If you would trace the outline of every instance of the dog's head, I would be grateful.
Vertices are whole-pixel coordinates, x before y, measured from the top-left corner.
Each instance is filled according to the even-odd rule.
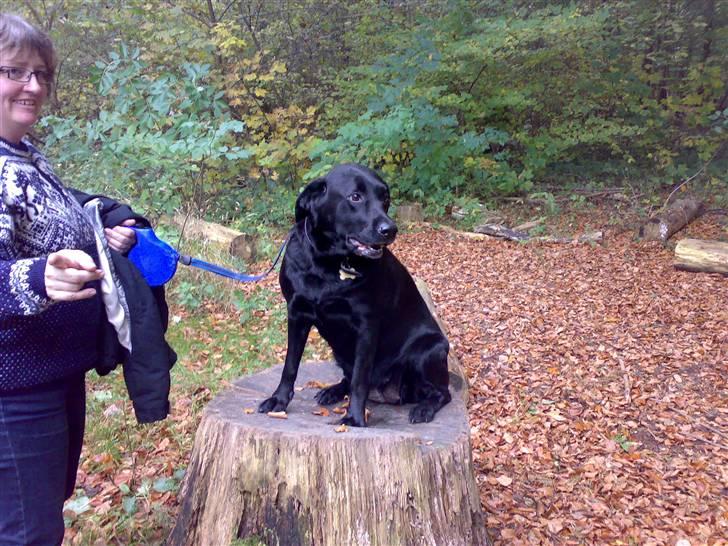
[[[393,242],[397,233],[397,226],[387,213],[390,204],[389,189],[386,183],[371,169],[355,164],[345,164],[336,167],[325,176],[309,183],[297,199],[295,212],[296,222],[305,221],[307,231],[321,249],[325,250],[328,254],[347,255],[353,254],[373,259],[381,258],[385,246]]]

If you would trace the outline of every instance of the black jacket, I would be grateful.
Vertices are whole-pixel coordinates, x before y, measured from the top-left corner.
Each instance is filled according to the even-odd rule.
[[[169,412],[170,371],[178,356],[166,342],[165,335],[168,323],[168,311],[163,286],[150,288],[138,270],[126,256],[111,249],[113,265],[124,290],[131,320],[130,329],[132,349],[131,354],[119,344],[114,327],[107,321],[104,326],[104,334],[101,343],[101,359],[96,369],[99,375],[106,375],[122,362],[125,382],[139,423],[149,423],[165,419]],[[150,226],[149,222],[130,208],[104,196],[88,194],[72,189],[74,196],[82,205],[94,198],[98,198],[102,201],[101,217],[105,227],[113,227],[128,219],[135,219],[139,226]]]

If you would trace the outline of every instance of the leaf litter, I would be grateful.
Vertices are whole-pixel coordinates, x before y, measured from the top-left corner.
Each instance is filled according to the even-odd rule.
[[[451,349],[466,369],[470,384],[469,412],[475,473],[488,528],[497,545],[569,544],[719,545],[728,534],[728,280],[717,275],[686,273],[672,269],[672,252],[657,244],[634,242],[631,234],[608,229],[603,245],[520,244],[491,239],[476,239],[426,227],[401,234],[392,249],[413,274],[427,282],[441,318],[447,326]],[[89,536],[99,536],[109,544],[128,544],[131,536],[162,542],[179,510],[177,494],[202,409],[213,395],[208,387],[201,386],[189,394],[177,393],[169,420],[133,432],[130,449],[118,460],[94,446],[85,446],[77,487],[78,505],[70,504],[67,514],[81,521],[67,529],[64,545],[81,544]],[[726,238],[716,224],[705,217],[688,226],[686,237]],[[209,353],[189,356],[192,370],[212,359]],[[114,519],[110,506],[124,506],[128,517]],[[220,323],[237,320],[228,312],[218,312]],[[117,407],[130,414],[129,401],[115,401]],[[189,329],[187,337],[208,335]],[[285,345],[275,351],[283,359]]]

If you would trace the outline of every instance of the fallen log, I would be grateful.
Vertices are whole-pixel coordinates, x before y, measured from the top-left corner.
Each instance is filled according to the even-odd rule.
[[[677,244],[675,248],[675,254],[674,267],[681,270],[696,272],[721,273],[728,276],[728,242],[724,242],[708,240],[688,239],[682,239]]]
[[[665,212],[655,217],[650,219],[639,228],[639,237],[647,241],[659,241],[664,244],[670,237],[702,214],[703,210],[703,202],[696,199],[688,198],[676,200]]]
[[[230,254],[251,263],[257,259],[257,236],[244,233],[219,224],[181,215],[175,215],[170,221],[179,228],[184,230],[184,236],[193,237],[224,246]]]
[[[518,242],[527,240],[530,236],[527,233],[510,229],[503,225],[497,224],[485,224],[473,228],[474,232]]]
[[[599,231],[585,233],[579,236],[571,237],[535,236],[531,236],[526,232],[508,228],[502,225],[489,224],[474,227],[476,233],[483,234],[516,242],[535,241],[549,243],[558,243],[562,244],[577,243],[600,243],[603,239],[603,232]]]
[[[206,408],[197,431],[189,465],[179,496],[181,506],[176,524],[167,540],[166,546],[216,546],[230,543],[232,538],[259,537],[265,544],[287,546],[368,546],[372,545],[425,546],[484,546],[491,545],[474,476],[470,444],[470,427],[465,404],[468,384],[457,361],[449,361],[452,401],[439,411],[433,422],[413,425],[407,420],[410,407],[368,402],[369,415],[367,428],[343,427],[337,424],[344,409],[320,407],[313,397],[322,386],[340,381],[342,371],[332,363],[311,362],[300,365],[295,396],[284,414],[268,415],[257,413],[256,406],[274,390],[280,378],[282,365],[235,381],[232,388],[218,395]],[[431,307],[428,291],[422,293]]]

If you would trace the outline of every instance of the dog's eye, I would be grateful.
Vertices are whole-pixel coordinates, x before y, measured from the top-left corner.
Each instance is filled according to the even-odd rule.
[[[352,202],[359,202],[363,200],[363,198],[361,194],[357,192],[354,192],[348,196],[348,199]]]

